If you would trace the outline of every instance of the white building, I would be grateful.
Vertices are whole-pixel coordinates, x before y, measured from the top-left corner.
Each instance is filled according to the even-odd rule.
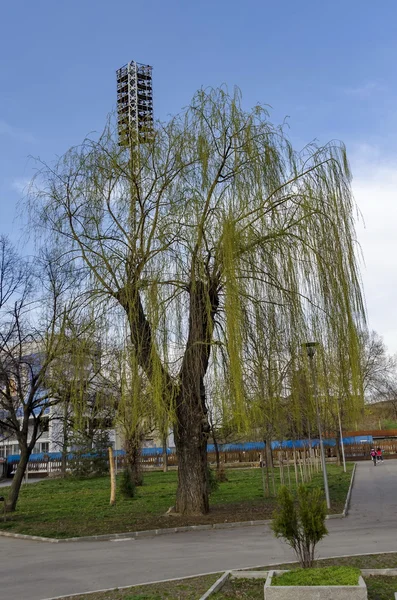
[[[62,452],[64,446],[63,439],[63,421],[62,417],[58,416],[61,412],[58,407],[52,407],[45,410],[40,429],[40,433],[33,450],[33,454],[43,453]],[[20,453],[18,441],[9,434],[0,435],[0,458],[6,458],[10,455],[16,455]],[[121,446],[120,438],[116,434],[115,428],[108,429],[110,441],[114,448],[119,449]],[[67,448],[68,451],[73,450],[72,443]],[[29,427],[29,437],[31,437],[32,427]]]
[[[61,407],[53,407],[46,409],[45,414],[42,420],[40,435],[31,454],[42,454],[62,452],[64,448],[63,435],[63,417],[60,416],[62,411]],[[19,447],[17,439],[7,435],[0,435],[0,459],[5,459],[11,455],[20,455]],[[115,450],[121,450],[123,447],[123,438],[119,431],[113,427],[107,428],[110,443]],[[142,443],[142,448],[150,448],[161,447],[162,442],[155,432],[153,434],[144,439]],[[167,442],[167,446],[171,448],[175,446],[173,432],[170,431]],[[73,451],[73,443],[67,445],[67,451]]]

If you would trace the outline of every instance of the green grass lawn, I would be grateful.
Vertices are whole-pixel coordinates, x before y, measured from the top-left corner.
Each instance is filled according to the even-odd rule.
[[[101,592],[101,593],[64,598],[64,600],[198,600],[215,581],[218,576],[207,576],[193,579],[142,586],[110,592]],[[263,580],[251,580],[237,579],[229,583],[218,593],[212,596],[210,600],[263,600]],[[368,590],[368,600],[394,600],[394,593],[397,589],[397,577],[367,577],[365,579]]]
[[[366,577],[365,580],[367,585],[368,593],[368,600],[394,600],[395,596],[395,592],[397,592],[397,577]]]
[[[117,590],[109,592],[100,592],[88,595],[84,594],[77,596],[64,598],[64,600],[198,600],[213,583],[218,579],[219,575],[210,575],[185,580],[134,587],[123,590]],[[322,567],[329,566],[348,566],[362,568],[397,568],[397,553],[389,553],[364,556],[355,556],[321,560],[317,561],[317,565]],[[263,580],[236,579],[227,583],[221,591],[211,597],[211,600],[263,600]],[[397,577],[382,577],[365,577],[369,595],[369,600],[394,600],[394,594],[397,590]],[[292,563],[270,568],[298,569],[298,564]],[[264,567],[266,571],[270,567]]]
[[[346,586],[357,586],[360,574],[360,570],[356,568],[348,566],[330,566],[328,567],[303,569],[301,568],[295,569],[279,575],[272,577],[272,586],[329,586],[333,585]]]
[[[119,493],[115,507],[109,507],[109,478],[98,478],[85,480],[67,479],[48,480],[23,486],[16,512],[8,516],[5,523],[0,522],[0,529],[28,534],[59,538],[99,534],[116,533],[140,530],[210,523],[253,520],[270,518],[275,507],[275,498],[263,499],[261,469],[226,470],[228,481],[219,485],[219,489],[211,495],[211,512],[207,515],[199,517],[165,516],[167,509],[174,504],[177,480],[177,472],[149,472],[145,474],[144,485],[137,489],[137,496],[133,499],[125,499]],[[328,465],[328,470],[332,508],[331,512],[342,512],[350,481],[353,465],[349,464],[347,473],[335,465]],[[313,476],[310,486],[322,486],[322,473]],[[7,494],[7,488],[3,488],[2,493]]]
[[[376,569],[397,568],[397,553],[385,553],[372,555],[343,557],[328,559],[321,559],[315,562],[315,566],[320,567],[336,567],[347,566],[362,569]],[[237,579],[229,582],[224,586],[220,592],[211,597],[211,600],[263,600],[263,580],[251,580]],[[364,577],[368,590],[368,600],[394,600],[394,593],[397,592],[397,577],[391,577],[383,576],[381,577]],[[290,569],[292,570],[299,569],[299,563],[286,563],[262,568],[267,572],[269,568],[283,570]],[[113,600],[112,596],[109,596],[107,600]]]
[[[135,587],[124,590],[118,590],[110,592],[100,592],[93,594],[69,597],[63,600],[198,600],[211,586],[218,578],[220,574],[219,575],[211,575],[177,581]]]
[[[314,567],[350,566],[355,568],[364,569],[397,569],[397,553],[391,552],[393,553],[386,553],[340,557],[327,559],[320,559],[314,562]],[[279,570],[298,569],[300,566],[298,562],[286,563],[271,566],[271,569]],[[267,570],[270,568],[265,566],[262,570]]]

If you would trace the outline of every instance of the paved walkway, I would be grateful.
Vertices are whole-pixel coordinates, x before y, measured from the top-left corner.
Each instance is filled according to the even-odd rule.
[[[397,460],[386,460],[375,467],[368,461],[364,463],[358,463],[353,491],[353,496],[349,514],[349,520],[353,521],[371,523],[375,526],[380,527],[387,526],[391,522],[397,523]]]
[[[30,484],[32,483],[36,483],[40,481],[45,480],[46,478],[41,477],[39,478],[28,478],[27,482],[25,479],[22,485],[25,485],[26,483]],[[0,488],[3,487],[7,487],[11,485],[12,479],[6,479],[1,481],[0,482]]]
[[[0,581],[1,597],[19,600],[42,600],[49,597],[113,587],[237,568],[262,565],[292,559],[294,555],[285,544],[275,539],[268,527],[259,526],[237,529],[190,532],[133,540],[55,544],[27,541],[0,537]],[[327,521],[330,535],[320,544],[318,554],[322,557],[350,554],[392,551],[397,551],[397,461],[387,461],[375,468],[370,462],[358,463],[350,513],[347,519]]]

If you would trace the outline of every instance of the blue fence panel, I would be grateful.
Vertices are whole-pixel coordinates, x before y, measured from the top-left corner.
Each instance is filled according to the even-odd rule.
[[[319,439],[305,440],[295,440],[273,441],[271,444],[272,449],[301,449],[319,446]],[[265,446],[264,442],[245,442],[247,443],[225,444],[219,444],[219,452],[236,452],[259,451],[264,450]],[[51,452],[49,453],[40,453],[32,454],[30,458],[30,462],[44,462],[47,458],[50,460],[61,460],[62,456],[61,452]],[[373,438],[370,434],[366,436],[358,436],[343,438],[344,444],[348,445],[364,443],[373,444]],[[154,457],[163,455],[163,447],[156,447],[154,448],[141,448],[141,455],[144,457]],[[19,462],[19,454],[14,454],[7,457],[7,463],[15,463]],[[324,446],[333,447],[337,444],[335,439],[324,439]],[[207,451],[210,453],[215,452],[215,448],[214,444],[207,444]],[[125,451],[120,449],[113,452],[116,456],[120,457],[125,455]],[[175,448],[167,448],[167,455],[172,455],[176,452]],[[95,457],[97,453],[87,453],[86,457]],[[68,460],[72,459],[74,455],[72,452],[67,455]]]

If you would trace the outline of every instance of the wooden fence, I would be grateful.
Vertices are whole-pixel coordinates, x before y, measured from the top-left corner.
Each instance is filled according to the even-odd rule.
[[[246,451],[219,451],[220,464],[226,467],[250,466],[254,467],[259,466],[263,456],[260,450],[248,450]],[[298,463],[318,458],[318,448],[310,452],[308,448],[294,449],[276,449],[272,451],[273,461],[276,466],[281,464],[292,463],[296,460]],[[30,461],[28,467],[28,476],[52,475],[61,471],[61,460],[48,459],[41,461]],[[367,460],[370,456],[371,444],[362,443],[345,445],[345,455],[347,460]],[[141,467],[145,471],[161,469],[163,465],[163,459],[161,455],[155,456],[141,456]],[[397,439],[389,439],[373,445],[381,447],[385,458],[397,458]],[[337,456],[336,447],[325,447],[327,460],[335,461]],[[175,453],[170,453],[167,458],[169,467],[177,467],[177,457]],[[125,456],[117,456],[117,471],[125,468]],[[12,476],[16,471],[17,463],[7,465],[7,475]],[[208,455],[208,462],[211,466],[216,464],[216,453],[211,451]]]
[[[397,455],[397,440],[392,440],[382,440],[382,442],[376,442],[375,440],[373,444],[358,444],[345,446],[345,454],[347,459],[358,460],[362,460],[366,459],[370,457],[370,451],[372,447],[381,447],[383,454],[385,458],[395,458]]]

